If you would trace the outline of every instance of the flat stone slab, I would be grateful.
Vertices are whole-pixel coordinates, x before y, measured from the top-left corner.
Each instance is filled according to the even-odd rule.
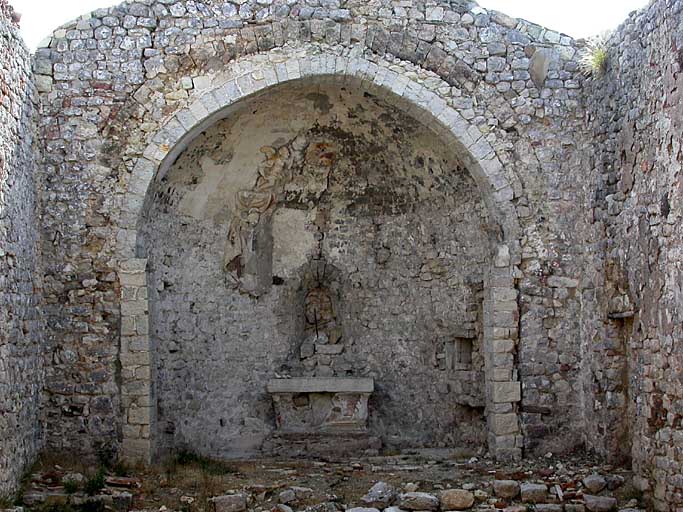
[[[526,483],[522,483],[520,487],[521,494],[521,498],[522,502],[527,503],[542,503],[546,501],[548,492],[547,486],[544,484]]]
[[[370,378],[328,378],[311,377],[307,378],[273,379],[267,383],[267,391],[270,393],[372,393],[374,390],[374,379]]]
[[[231,495],[226,495],[210,498],[209,501],[213,506],[213,510],[216,512],[244,512],[247,508],[247,500],[245,495],[241,494],[235,494]]]
[[[584,494],[584,502],[587,509],[591,512],[609,512],[616,509],[618,503],[616,498],[607,496],[597,496]]]
[[[518,481],[512,480],[495,480],[493,483],[493,487],[495,495],[500,498],[506,499],[510,499],[514,498],[518,496],[520,492],[520,485]]]
[[[422,492],[408,492],[399,496],[399,507],[405,510],[420,511],[437,510],[439,507],[439,499],[434,495]]]

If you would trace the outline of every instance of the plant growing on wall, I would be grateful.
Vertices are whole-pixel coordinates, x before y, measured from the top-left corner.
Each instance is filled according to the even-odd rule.
[[[611,32],[605,32],[588,40],[585,47],[582,51],[580,59],[580,65],[585,75],[590,76],[599,77],[603,75],[606,70],[608,59],[608,53],[607,42]]]

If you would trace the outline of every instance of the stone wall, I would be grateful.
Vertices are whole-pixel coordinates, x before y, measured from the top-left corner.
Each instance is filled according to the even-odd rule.
[[[683,351],[683,250],[683,184],[681,138],[683,126],[683,31],[680,24],[683,2],[676,0],[657,0],[645,10],[633,13],[608,41],[608,65],[605,75],[586,81],[587,120],[593,145],[589,159],[592,178],[587,187],[590,196],[591,237],[588,241],[592,262],[584,295],[584,339],[587,345],[586,393],[593,401],[588,404],[587,439],[591,447],[609,456],[632,456],[635,470],[641,475],[640,486],[652,493],[657,510],[673,510],[683,506]]]
[[[146,0],[98,10],[62,27],[35,56],[34,77],[10,7],[0,0],[0,437],[0,494],[9,492],[42,443],[39,391],[44,388],[43,416],[49,446],[91,453],[103,450],[149,460],[155,450],[182,446],[220,457],[253,451],[273,427],[264,382],[281,374],[374,376],[377,390],[371,401],[370,428],[390,446],[486,444],[500,457],[566,451],[585,445],[619,463],[633,459],[641,488],[651,492],[660,511],[683,505],[682,367],[681,166],[683,35],[676,22],[683,12],[682,0],[658,0],[629,18],[609,40],[607,72],[584,81],[579,71],[577,45],[568,37],[461,0],[427,3],[417,0],[196,1]],[[311,338],[310,305],[327,305],[324,337]],[[45,153],[41,176],[34,176],[40,153],[35,143],[38,100]],[[474,349],[466,369],[454,364],[457,344]],[[314,278],[322,261],[334,271],[325,279]],[[285,170],[292,173],[285,184],[277,176]]]
[[[135,431],[136,446],[147,445],[156,410],[147,338],[147,290],[138,282],[144,263],[134,251],[143,199],[153,175],[182,151],[181,138],[207,128],[232,101],[280,82],[327,74],[342,84],[352,75],[377,95],[398,98],[410,115],[427,124],[455,152],[478,185],[498,246],[493,265],[484,277],[483,323],[489,439],[504,455],[519,456],[523,445],[531,452],[564,451],[582,444],[580,364],[577,276],[582,265],[578,240],[583,216],[575,206],[577,184],[574,173],[581,161],[575,138],[580,128],[580,80],[573,41],[564,35],[462,1],[432,5],[417,1],[398,4],[387,0],[330,2],[172,2],[164,1],[126,4],[92,13],[56,31],[48,47],[36,52],[36,70],[43,108],[42,126],[48,152],[45,170],[44,257],[50,358],[46,408],[50,446],[93,450],[95,441],[115,445]],[[130,288],[119,278],[129,273],[128,261],[134,270]]]
[[[1,0],[0,5],[0,441],[0,497],[13,492],[22,474],[32,462],[41,446],[43,437],[39,419],[41,394],[43,383],[42,340],[42,326],[39,312],[42,287],[38,241],[39,224],[36,163],[38,156],[36,141],[36,109],[37,97],[31,73],[31,60],[30,55],[19,35],[17,23],[18,17],[5,1]]]

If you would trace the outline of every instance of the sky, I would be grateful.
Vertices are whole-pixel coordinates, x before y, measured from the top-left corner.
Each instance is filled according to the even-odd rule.
[[[615,28],[627,17],[628,13],[647,4],[649,0],[573,0],[569,1],[551,0],[478,0],[479,5],[485,8],[497,10],[512,16],[522,18],[577,38],[588,37]],[[9,0],[15,8],[22,15],[21,24],[23,36],[28,46],[33,49],[57,27],[95,9],[117,4],[118,0]]]

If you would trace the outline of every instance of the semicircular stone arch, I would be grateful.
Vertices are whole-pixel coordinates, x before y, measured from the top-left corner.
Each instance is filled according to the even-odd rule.
[[[489,451],[500,459],[520,457],[523,441],[519,425],[518,408],[521,392],[514,365],[517,337],[517,292],[514,285],[515,262],[519,259],[520,230],[513,202],[514,194],[501,162],[484,134],[435,91],[390,68],[359,57],[338,56],[305,49],[297,55],[286,59],[280,52],[264,59],[262,55],[247,57],[232,64],[230,77],[217,75],[201,88],[188,106],[169,115],[160,131],[155,133],[134,166],[125,200],[123,221],[117,238],[122,290],[121,308],[122,318],[121,362],[123,369],[122,397],[125,415],[124,422],[123,454],[126,458],[150,461],[154,456],[155,404],[153,357],[150,346],[146,272],[146,260],[137,248],[139,223],[150,197],[147,193],[153,181],[164,175],[175,160],[197,135],[220,120],[230,116],[240,102],[275,90],[278,86],[299,81],[323,81],[373,92],[432,130],[462,161],[477,184],[493,222],[499,231],[485,280],[484,320],[485,385]]]

